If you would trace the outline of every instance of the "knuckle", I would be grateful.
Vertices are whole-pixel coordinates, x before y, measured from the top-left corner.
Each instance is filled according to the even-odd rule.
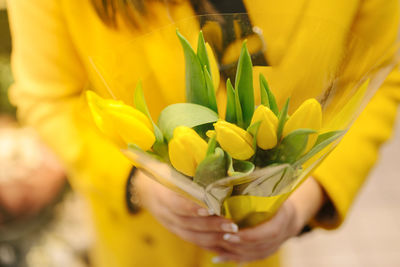
[[[197,213],[197,209],[195,205],[190,202],[187,201],[189,200],[184,200],[180,198],[176,198],[175,203],[177,204],[171,208],[178,213],[186,215],[192,215]]]
[[[214,233],[208,233],[210,234],[206,234],[206,238],[205,241],[207,242],[208,246],[215,246],[219,245],[219,244],[222,239],[223,238],[219,235]]]
[[[280,233],[280,228],[275,226],[276,227],[272,227],[270,233],[271,234],[269,234],[272,239],[276,239],[279,238],[281,231]]]
[[[247,232],[240,237],[245,241],[250,242],[254,242],[258,240],[259,236],[260,235],[254,234],[255,233],[248,231],[250,232]]]
[[[198,220],[192,220],[190,224],[189,224],[194,230],[201,231],[207,231],[209,227],[205,221],[200,219]]]
[[[222,224],[225,222],[220,220],[222,219],[215,217],[186,217],[185,220],[186,225],[190,228],[198,231],[207,232],[225,232],[222,228]]]
[[[210,231],[221,232],[224,230],[223,227],[224,221],[217,217],[208,217],[203,219],[202,223],[205,229],[209,230]]]

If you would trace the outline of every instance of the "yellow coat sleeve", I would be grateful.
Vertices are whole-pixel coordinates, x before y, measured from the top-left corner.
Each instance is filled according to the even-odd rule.
[[[69,177],[73,187],[79,187],[79,191],[89,196],[119,212],[127,212],[124,204],[125,194],[125,186],[131,165],[116,148],[104,139],[94,127],[82,94],[87,82],[87,76],[83,68],[69,36],[67,28],[63,19],[61,1],[45,0],[9,0],[8,8],[13,39],[12,68],[16,80],[10,91],[10,97],[12,101],[18,108],[18,115],[21,121],[36,128],[42,137],[51,147],[66,165]]]
[[[391,136],[400,98],[400,73],[397,68],[389,76],[383,85],[378,91],[366,108],[355,122],[338,146],[316,170],[313,175],[322,185],[330,199],[333,209],[324,209],[310,224],[330,229],[338,227],[343,221],[357,193],[377,159],[380,146]],[[396,41],[399,21],[398,10],[398,1],[367,0],[362,2],[353,27],[353,31],[370,44],[381,54]],[[325,212],[330,210],[334,212]]]

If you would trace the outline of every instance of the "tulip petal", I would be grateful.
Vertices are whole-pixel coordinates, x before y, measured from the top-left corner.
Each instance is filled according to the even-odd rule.
[[[106,110],[105,116],[112,121],[113,126],[115,131],[119,134],[126,144],[135,144],[145,151],[149,150],[155,142],[155,137],[153,133],[148,126],[141,121],[134,117],[129,114],[122,113],[118,111],[112,110]]]
[[[152,130],[153,128],[151,121],[149,120],[145,114],[138,110],[132,107],[125,104],[121,101],[107,100],[107,102],[105,106],[104,107],[104,112],[108,113],[106,112],[112,111],[116,113],[129,115],[129,116],[133,117],[138,120]]]
[[[277,135],[278,119],[272,111],[266,106],[260,105],[256,110],[254,114],[252,120],[252,124],[259,120],[261,123],[260,128],[257,137],[257,143],[259,147],[265,150],[270,149],[276,146],[277,142]]]
[[[169,153],[171,164],[179,171],[189,176],[193,177],[195,173],[197,167],[204,159],[206,155],[208,146],[204,139],[203,139],[192,129],[188,127],[184,126],[180,126],[175,128],[172,139],[169,143]]]
[[[299,108],[291,115],[286,124],[283,132],[283,136],[287,136],[291,132],[297,129],[304,128],[311,129],[319,131],[321,127],[322,121],[322,111],[321,106],[317,100],[312,98],[307,100],[301,104]]]
[[[312,129],[318,131],[321,129],[322,123],[322,111],[321,106],[316,99],[312,98],[305,101],[300,106],[293,114],[288,120],[286,124],[283,132],[283,136],[286,136],[297,129],[303,128]],[[315,134],[309,137],[309,141],[306,150],[307,151],[312,148],[316,141],[318,136]]]
[[[233,124],[221,120],[214,124],[217,136],[217,140],[223,149],[230,154],[233,158],[241,160],[246,160],[250,158],[255,152],[253,148],[252,141],[252,136],[248,132]]]
[[[211,75],[214,86],[214,89],[217,91],[219,87],[220,83],[220,73],[218,64],[216,58],[212,49],[208,42],[206,44],[207,54],[209,57],[211,71]]]
[[[96,125],[104,135],[112,141],[118,146],[120,147],[124,147],[125,145],[124,141],[121,138],[115,131],[112,126],[112,122],[106,119],[103,113],[104,113],[102,108],[104,107],[104,99],[103,99],[95,93],[91,91],[87,91],[86,94],[88,102],[89,107],[92,114],[92,116]]]
[[[173,139],[168,143],[169,155],[170,161],[174,168],[180,172],[188,176],[193,177],[195,173],[196,165],[194,158],[187,154],[187,150],[183,144],[178,140],[174,139]]]

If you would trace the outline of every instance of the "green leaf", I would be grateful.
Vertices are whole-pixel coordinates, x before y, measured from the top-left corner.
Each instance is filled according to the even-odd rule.
[[[170,162],[168,152],[168,147],[167,143],[163,142],[155,142],[153,145],[152,149],[154,152],[154,153],[158,155],[161,161],[169,163]]]
[[[204,187],[217,180],[225,177],[227,172],[226,171],[226,165],[227,165],[224,151],[221,148],[217,147],[214,153],[208,156],[198,165],[194,178],[194,182]]]
[[[255,167],[253,163],[248,161],[234,160],[228,153],[224,153],[226,154],[228,169],[227,171],[229,176],[238,176],[242,177],[248,175],[254,171]]]
[[[227,100],[226,113],[225,120],[228,122],[232,123],[236,123],[236,119],[235,98],[235,91],[233,87],[229,78],[228,79],[226,83],[227,96]]]
[[[206,154],[206,156],[212,155],[214,152],[217,146],[216,136],[215,134],[209,139],[208,144],[208,146]]]
[[[235,113],[236,121],[237,125],[242,128],[245,128],[245,124],[244,123],[242,110],[240,102],[240,98],[239,95],[238,90],[234,90],[235,100],[235,107],[236,115]]]
[[[257,135],[259,130],[260,124],[261,126],[261,121],[257,121],[249,126],[247,130],[253,137],[253,148],[256,152],[257,148]]]
[[[200,137],[206,140],[208,138],[206,134],[209,130],[214,130],[213,122],[209,123],[203,124],[202,125],[194,126],[193,129],[198,133]]]
[[[327,140],[331,138],[336,136],[336,138],[335,139],[343,135],[344,133],[344,131],[343,130],[339,130],[337,131],[333,131],[324,133],[319,135],[317,139],[315,145],[314,143],[314,147]]]
[[[307,146],[308,140],[308,136],[311,134],[316,133],[316,131],[311,129],[297,129],[285,137],[282,141],[278,148],[278,162],[285,163],[292,163],[296,161],[298,157],[302,155],[304,151]]]
[[[279,115],[279,111],[274,94],[272,92],[269,87],[269,85],[265,77],[260,73],[259,79],[260,79],[261,96],[262,98],[264,93],[264,98],[266,97],[265,94],[266,92],[267,96],[269,105],[268,106],[274,113],[277,117]]]
[[[216,96],[214,86],[212,80],[211,75],[207,69],[206,65],[205,67],[204,65],[204,74],[207,88],[209,104],[207,105],[218,114],[218,110]]]
[[[265,88],[265,87],[261,81],[261,78],[260,79],[260,91],[261,101],[261,105],[263,105],[269,108],[270,108],[270,105],[267,92]],[[261,73],[260,76],[261,77]]]
[[[242,110],[243,124],[242,128],[247,128],[250,124],[254,111],[255,105],[254,100],[253,77],[253,71],[251,57],[249,52],[247,48],[247,42],[245,41],[242,46],[241,54],[239,58],[235,81],[235,87],[238,92],[241,108]]]
[[[140,147],[135,144],[129,143],[128,146],[128,150],[134,153],[135,153],[139,152],[144,153],[150,156],[155,159],[160,161],[164,161],[164,158],[159,155],[159,154],[152,151],[145,151],[140,148]],[[165,162],[169,162],[169,160]]]
[[[282,136],[282,131],[283,133],[284,126],[287,120],[289,106],[290,98],[288,98],[282,110],[279,114],[278,119],[279,117],[277,132],[277,136],[278,140],[280,140]]]
[[[151,116],[146,103],[142,86],[142,82],[141,84],[140,80],[136,87],[134,94],[134,102],[136,109],[137,109],[143,113],[148,117],[152,124],[154,129],[154,133],[156,138],[156,142],[155,146],[158,143],[164,143],[164,138],[162,133],[158,126],[155,124]]]
[[[218,115],[212,110],[206,107],[200,105],[189,103],[177,103],[179,104],[174,104],[167,107],[161,112],[159,117],[158,124],[161,130],[165,137],[169,141],[173,136],[173,132],[176,127],[181,126],[186,126],[191,128],[205,124],[214,122],[218,120]]]
[[[313,148],[300,158],[296,163],[296,164],[301,165],[303,164],[311,158],[330,144],[336,140],[344,135],[346,131],[331,131],[333,132],[329,132],[319,135],[315,145],[314,144]]]
[[[208,107],[208,96],[206,84],[204,77],[203,69],[198,56],[196,54],[190,44],[177,30],[176,32],[184,51],[186,71],[186,96],[187,102],[193,103],[201,105]]]
[[[198,39],[197,54],[198,57],[200,61],[202,67],[206,66],[207,71],[210,73],[211,73],[211,69],[208,55],[204,38],[202,31],[200,31]]]
[[[151,120],[152,120],[146,103],[143,90],[141,81],[139,81],[135,89],[134,96],[134,102],[136,109],[137,109],[143,113]]]

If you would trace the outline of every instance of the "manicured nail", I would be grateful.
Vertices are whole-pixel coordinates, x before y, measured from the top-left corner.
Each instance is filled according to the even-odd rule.
[[[239,236],[227,233],[223,235],[223,239],[230,242],[235,243],[236,243],[240,242],[240,238]]]
[[[224,223],[221,225],[221,229],[226,232],[231,232],[235,233],[238,232],[238,226],[236,224],[232,223]]]
[[[226,261],[221,257],[217,256],[212,258],[212,263],[222,263]]]
[[[212,215],[209,210],[203,209],[205,208],[201,208],[197,210],[198,215],[200,216],[204,216],[204,217]]]

